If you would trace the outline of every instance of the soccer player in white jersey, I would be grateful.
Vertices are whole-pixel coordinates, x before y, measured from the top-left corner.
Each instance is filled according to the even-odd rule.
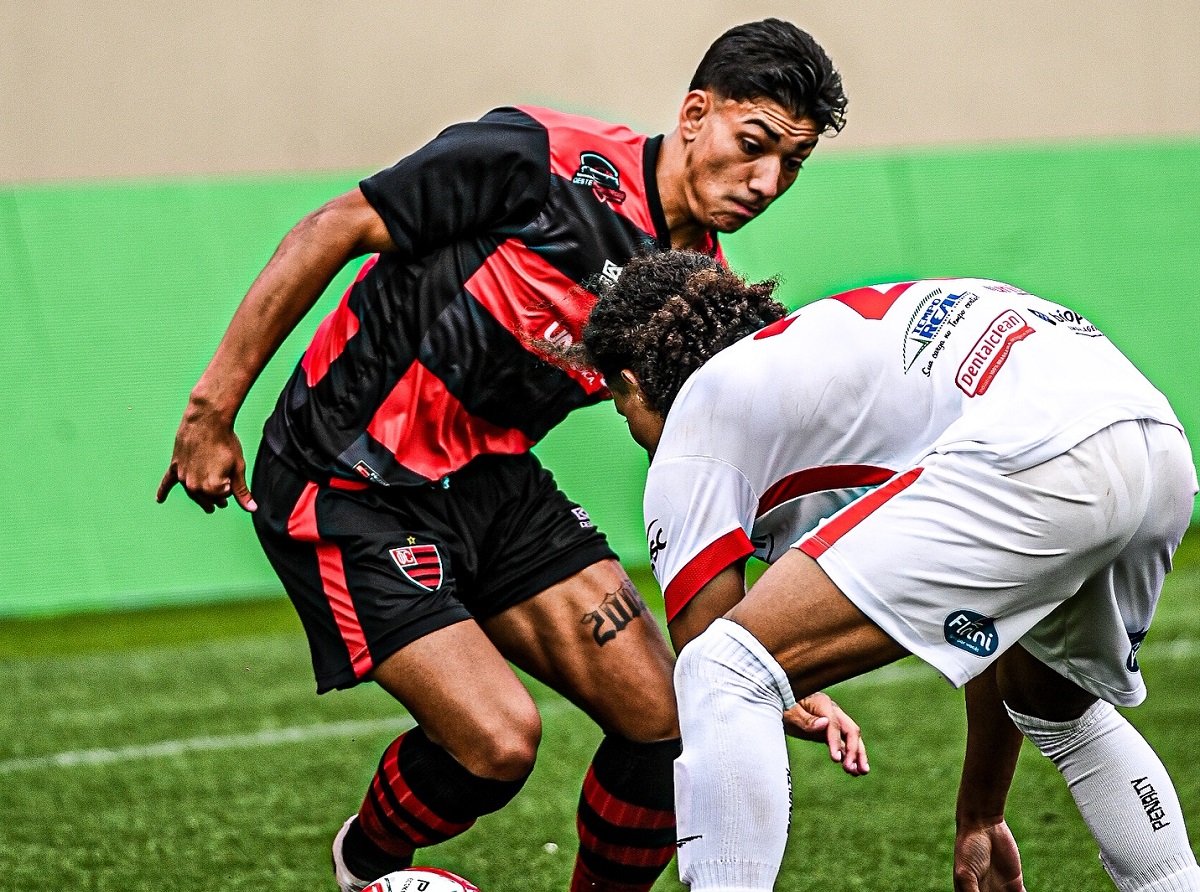
[[[782,714],[827,686],[914,653],[934,666],[955,686],[967,685],[968,742],[956,813],[955,886],[961,890],[1023,890],[1019,853],[1003,816],[1022,733],[1061,771],[1097,843],[1104,866],[1121,892],[1199,890],[1200,876],[1172,780],[1151,747],[1113,707],[1136,705],[1146,696],[1137,658],[1174,552],[1189,522],[1197,483],[1188,443],[1167,401],[1097,329],[1074,311],[1001,282],[951,278],[867,287],[811,304],[791,314],[770,298],[773,283],[748,284],[702,254],[671,253],[634,260],[600,300],[584,333],[583,356],[604,374],[634,437],[651,454],[644,513],[651,559],[665,596],[671,636],[680,656],[675,676],[684,750],[676,765],[680,876],[694,890],[770,890],[783,855],[790,811]],[[747,593],[744,563],[752,554],[773,564]],[[847,738],[845,763],[866,770],[861,742]]]

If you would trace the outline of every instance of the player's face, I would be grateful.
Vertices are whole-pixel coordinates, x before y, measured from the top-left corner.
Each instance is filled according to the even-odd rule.
[[[609,389],[612,394],[617,411],[625,418],[632,437],[652,458],[661,437],[663,426],[663,417],[656,411],[649,409],[641,391],[634,378],[632,384],[624,380],[609,382]]]
[[[689,93],[682,110],[680,131],[687,145],[684,185],[686,203],[693,218],[705,228],[732,233],[761,213],[793,184],[803,164],[817,145],[820,129],[809,116],[798,118],[774,101],[766,98],[742,101],[721,98],[705,90]]]

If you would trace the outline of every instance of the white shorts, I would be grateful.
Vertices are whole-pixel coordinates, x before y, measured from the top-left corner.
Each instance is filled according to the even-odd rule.
[[[1017,641],[1038,659],[1093,694],[1116,705],[1136,706],[1146,695],[1136,656],[1150,624],[1173,553],[1189,524],[1198,483],[1187,441],[1179,429],[1153,421],[1124,421],[1103,429],[1062,455],[1031,468],[1003,476],[974,454],[936,454],[836,513],[795,545],[815,559],[841,591],[897,642],[938,669],[955,687],[966,683]]]

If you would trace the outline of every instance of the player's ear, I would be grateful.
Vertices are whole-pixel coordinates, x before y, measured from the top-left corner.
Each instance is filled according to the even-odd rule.
[[[635,373],[629,369],[623,369],[620,374],[622,385],[630,394],[640,402],[645,402],[645,398]]]
[[[695,138],[698,134],[704,119],[714,106],[715,98],[710,91],[701,89],[691,91],[685,96],[680,109],[679,118],[679,132],[686,142]]]

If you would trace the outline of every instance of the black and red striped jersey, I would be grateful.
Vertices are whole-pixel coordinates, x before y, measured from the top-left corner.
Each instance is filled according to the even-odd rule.
[[[495,109],[478,121],[451,126],[423,148],[359,184],[365,196],[383,219],[398,250],[369,259],[335,310],[321,324],[266,425],[266,444],[315,475],[403,486],[443,478],[480,455],[524,453],[573,410],[608,397],[602,378],[594,371],[565,369],[546,360],[539,343],[569,343],[578,338],[596,298],[586,285],[615,276],[635,253],[669,248],[669,236],[654,176],[662,137],[649,138],[625,127],[537,107]],[[706,245],[712,254],[721,253],[714,232]]]

